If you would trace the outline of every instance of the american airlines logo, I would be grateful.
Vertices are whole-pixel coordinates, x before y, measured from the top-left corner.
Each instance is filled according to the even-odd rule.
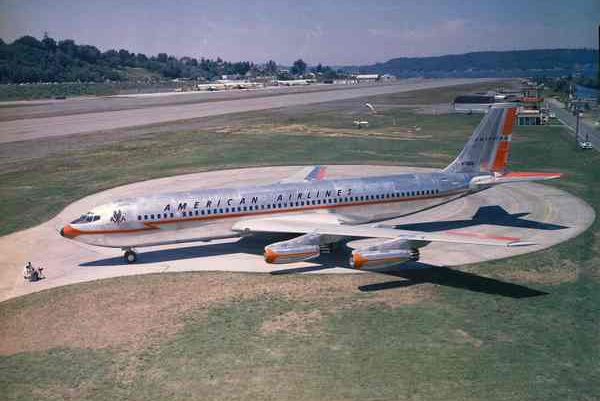
[[[237,199],[231,198],[224,198],[208,199],[205,201],[193,201],[188,204],[188,202],[180,202],[172,207],[171,204],[166,204],[163,209],[163,212],[170,212],[176,209],[178,211],[184,211],[188,209],[193,209],[217,207],[242,206],[259,204],[259,196],[248,196]],[[279,194],[273,198],[273,203],[277,203],[291,201],[307,201],[325,198],[347,196],[352,196],[352,187],[347,189],[329,190],[321,190],[302,192],[283,194]]]
[[[111,218],[111,222],[118,224],[122,223],[126,221],[125,214],[123,214],[121,210],[115,210],[117,211],[113,211],[113,215]]]

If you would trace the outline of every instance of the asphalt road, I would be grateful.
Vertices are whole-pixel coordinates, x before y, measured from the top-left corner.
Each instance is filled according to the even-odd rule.
[[[576,131],[577,117],[567,110],[563,108],[564,106],[562,103],[554,99],[550,98],[546,102],[548,106],[560,121],[569,128],[574,136]],[[580,119],[579,141],[585,141],[586,137],[591,142],[595,150],[600,150],[600,132]]]
[[[42,138],[103,131],[121,128],[154,124],[234,113],[317,103],[384,94],[492,81],[493,79],[434,79],[430,80],[401,80],[394,84],[351,87],[347,89],[327,90],[327,86],[322,85],[322,90],[298,93],[273,94],[266,96],[239,98],[238,92],[218,93],[222,100],[206,101],[205,97],[194,103],[179,103],[185,96],[167,96],[157,97],[162,104],[151,103],[157,100],[140,97],[114,98],[96,103],[94,108],[89,109],[90,99],[81,100],[81,109],[76,103],[69,109],[64,109],[63,114],[41,117],[36,116],[18,119],[8,119],[0,122],[0,143],[20,141]],[[44,108],[56,107],[56,102],[45,104],[37,104],[39,115],[44,115]],[[121,110],[113,110],[109,104],[113,100],[119,102]],[[108,106],[108,111],[96,111]],[[27,107],[21,104],[15,108]],[[21,110],[24,116],[26,110]],[[5,111],[12,114],[14,111]]]
[[[208,244],[196,243],[138,249],[140,261],[133,265],[125,264],[120,250],[93,246],[62,238],[57,232],[60,227],[95,206],[120,198],[156,193],[157,188],[168,191],[264,184],[278,181],[298,171],[301,167],[287,166],[216,171],[171,177],[137,183],[112,189],[82,199],[70,205],[52,220],[30,229],[0,237],[0,301],[44,289],[75,283],[110,277],[161,272],[195,271],[294,272],[357,273],[348,267],[348,250],[342,249],[311,261],[284,265],[266,264],[262,255],[264,246],[278,240],[261,235],[242,239],[216,241]],[[424,212],[387,222],[409,230],[434,232],[456,229],[467,232],[519,237],[536,245],[512,248],[458,244],[432,243],[421,249],[421,262],[435,266],[453,266],[509,257],[546,248],[571,238],[584,231],[593,222],[595,214],[592,208],[579,198],[553,187],[532,183],[518,183],[499,186]],[[329,177],[353,177],[358,170],[364,176],[428,171],[432,169],[391,166],[362,166],[331,166],[326,170]],[[46,279],[35,283],[24,282],[21,270],[27,260],[45,268]],[[353,241],[353,247],[366,246],[369,240]]]

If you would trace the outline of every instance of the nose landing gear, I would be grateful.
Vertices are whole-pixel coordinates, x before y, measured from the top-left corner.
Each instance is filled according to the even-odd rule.
[[[130,249],[125,249],[124,257],[124,261],[129,264],[135,263],[137,260],[137,254],[134,250]]]

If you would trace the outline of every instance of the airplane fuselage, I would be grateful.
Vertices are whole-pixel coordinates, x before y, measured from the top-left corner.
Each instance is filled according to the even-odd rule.
[[[256,216],[315,213],[324,213],[334,217],[342,224],[363,224],[407,215],[451,201],[474,191],[468,184],[476,174],[433,172],[346,179],[338,179],[234,188],[212,189],[173,193],[120,201],[100,206],[63,228],[63,235],[90,244],[109,247],[128,248],[239,236],[244,234],[233,229],[236,222]]]

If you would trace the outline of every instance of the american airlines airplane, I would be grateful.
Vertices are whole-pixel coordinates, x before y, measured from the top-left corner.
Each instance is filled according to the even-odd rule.
[[[123,200],[99,206],[63,227],[59,232],[63,237],[99,246],[122,248],[127,264],[137,261],[135,248],[236,237],[264,233],[285,233],[298,235],[292,239],[271,244],[264,248],[264,257],[267,263],[290,263],[312,259],[329,250],[339,241],[350,238],[381,238],[380,244],[352,251],[349,263],[350,267],[362,269],[387,267],[419,258],[419,248],[435,241],[512,247],[532,244],[513,237],[500,237],[454,230],[434,233],[399,230],[385,224],[385,220],[412,214],[441,205],[503,183],[545,180],[561,177],[561,173],[509,172],[506,167],[516,111],[513,104],[496,104],[491,106],[457,158],[440,172],[405,174],[345,179],[325,179],[325,168],[319,166],[306,168],[293,176],[275,184],[234,188],[205,189],[189,192],[181,192]]]

